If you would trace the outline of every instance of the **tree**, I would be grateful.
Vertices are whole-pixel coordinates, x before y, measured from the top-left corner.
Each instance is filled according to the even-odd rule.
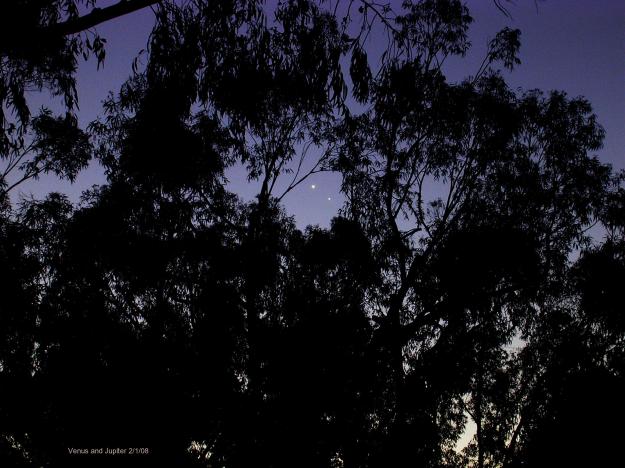
[[[63,148],[67,154],[62,156],[55,152],[42,151],[42,144],[52,144],[53,137],[56,145],[82,145],[85,152],[86,136],[77,128],[75,113],[78,100],[75,75],[79,58],[87,60],[92,53],[97,58],[98,68],[104,60],[106,40],[99,35],[94,27],[101,23],[160,2],[144,0],[124,1],[99,9],[95,0],[63,0],[29,1],[16,1],[5,5],[2,12],[4,26],[0,35],[0,160],[5,162],[0,179],[0,190],[7,192],[24,181],[36,177],[41,173],[54,172],[57,176],[72,180],[78,171],[86,166],[85,154],[73,154],[73,149]],[[33,120],[28,98],[28,93],[44,90],[62,99],[66,112],[65,116],[53,117],[48,109],[43,109]],[[81,9],[92,8],[90,12],[81,16]]]
[[[91,157],[105,167],[107,183],[86,192],[76,207],[59,195],[5,209],[1,225],[4,302],[0,318],[8,331],[0,335],[1,445],[3,461],[17,465],[65,466],[86,460],[65,453],[67,447],[146,446],[151,455],[118,459],[127,465],[278,467],[525,466],[544,462],[546,449],[556,448],[551,463],[571,459],[563,448],[576,415],[590,424],[606,425],[622,385],[622,333],[617,284],[622,272],[622,177],[590,154],[599,148],[604,135],[587,101],[560,93],[514,92],[496,69],[518,65],[519,32],[505,28],[491,42],[482,66],[459,84],[447,80],[442,62],[468,52],[469,10],[458,0],[405,1],[400,12],[373,2],[350,2],[345,10],[321,2],[290,0],[271,8],[254,1],[164,3],[158,9],[145,70],[136,72],[105,104],[105,114],[83,131],[71,120],[44,115],[32,121],[34,174],[46,170],[70,177]],[[282,208],[280,201],[309,176],[320,170],[339,172],[347,204],[329,227],[300,230]],[[239,163],[259,185],[257,199],[247,204],[227,190],[224,172]],[[366,36],[377,29],[389,34],[388,48],[375,69],[365,47]],[[595,246],[587,230],[597,222],[605,226],[609,239]],[[461,453],[454,448],[471,419],[476,435]],[[604,441],[584,434],[584,456],[592,457]],[[578,409],[591,389],[598,413]],[[595,378],[603,382],[605,392],[591,388]],[[92,456],[93,463],[110,463],[110,458]],[[570,260],[575,249],[583,252],[575,263]]]
[[[485,392],[496,391],[498,376],[506,366],[506,347],[515,335],[528,333],[535,325],[535,314],[553,301],[565,279],[571,249],[585,241],[583,233],[601,211],[604,190],[611,185],[610,169],[587,154],[600,146],[603,133],[585,101],[554,93],[546,98],[534,92],[519,96],[508,90],[500,76],[488,68],[498,61],[511,68],[517,61],[518,31],[503,30],[492,42],[483,66],[475,75],[459,85],[446,83],[440,65],[449,54],[463,55],[467,48],[466,31],[471,17],[458,2],[419,2],[397,21],[400,25],[395,52],[372,83],[371,111],[346,120],[340,131],[344,145],[336,160],[344,178],[343,190],[348,197],[347,213],[364,226],[373,243],[387,282],[377,293],[373,316],[381,324],[378,333],[386,337],[389,356],[389,381],[394,381],[387,404],[390,454],[401,457],[410,444],[392,445],[404,433],[415,434],[416,411],[424,411],[402,400],[402,394],[414,392],[415,379],[422,386],[433,386],[444,371],[440,366],[431,377],[419,369],[432,355],[450,339],[469,339],[464,386],[448,394],[438,387],[428,412],[435,415],[439,408],[465,408],[477,426],[476,443],[468,452],[475,454],[477,466],[498,462],[489,456],[484,437],[488,409]],[[456,434],[438,422],[433,443],[447,448]],[[425,199],[435,183],[439,184],[444,196]],[[465,249],[477,250],[463,270],[461,260]],[[459,416],[437,414],[436,419],[457,425]],[[506,429],[495,425],[489,437],[495,437]],[[435,463],[438,456],[434,451],[422,464]],[[434,27],[429,23],[432,17],[445,18]],[[507,254],[514,249],[523,252],[519,257]],[[462,402],[465,392],[470,394],[469,404]]]

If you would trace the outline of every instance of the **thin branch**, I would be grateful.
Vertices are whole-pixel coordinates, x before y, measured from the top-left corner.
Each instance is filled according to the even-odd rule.
[[[278,197],[278,201],[281,201],[288,193],[294,189],[312,175],[326,170],[320,165],[327,159],[330,154],[333,147],[326,151],[323,156],[320,157],[312,168],[297,181],[295,181],[295,177],[285,191]],[[298,172],[299,174],[299,167]]]
[[[15,169],[15,168],[26,155],[34,148],[32,144],[26,148],[18,155],[14,159],[10,158],[9,162],[2,175],[2,178],[4,178]]]
[[[38,168],[38,169],[32,172],[27,173],[20,179],[7,188],[1,191],[3,195],[9,193],[10,191],[18,186],[27,180],[28,180],[39,175],[43,170],[43,168]]]

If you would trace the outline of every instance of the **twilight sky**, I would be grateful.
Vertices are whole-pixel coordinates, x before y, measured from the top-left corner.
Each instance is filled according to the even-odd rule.
[[[450,61],[447,70],[449,81],[458,81],[477,70],[485,52],[487,42],[504,26],[522,29],[521,65],[513,72],[505,74],[511,87],[522,89],[563,90],[572,96],[582,95],[589,99],[607,133],[604,148],[598,153],[602,160],[613,164],[617,168],[625,170],[625,3],[618,0],[540,0],[537,4],[532,0],[517,0],[508,7],[513,18],[506,18],[489,0],[468,0],[467,4],[475,20],[469,32],[473,46],[467,59]],[[89,122],[101,112],[101,102],[111,90],[116,91],[130,73],[132,60],[145,45],[153,20],[153,14],[149,8],[102,25],[97,29],[108,40],[106,61],[103,69],[97,70],[94,62],[81,63],[78,74],[79,116],[83,123]],[[288,195],[284,201],[288,214],[294,214],[300,227],[310,224],[327,225],[343,203],[339,191],[339,178],[332,174],[317,174]],[[52,177],[44,177],[20,188],[20,195],[40,197],[50,191],[61,191],[76,201],[83,189],[105,182],[98,165],[91,165],[71,186]],[[233,168],[228,174],[231,189],[248,199],[256,193],[255,187],[247,183],[242,171]],[[32,104],[56,107],[43,97]],[[377,49],[374,35],[369,48]],[[394,0],[390,4],[400,6],[401,0]],[[110,0],[102,6],[118,2]]]

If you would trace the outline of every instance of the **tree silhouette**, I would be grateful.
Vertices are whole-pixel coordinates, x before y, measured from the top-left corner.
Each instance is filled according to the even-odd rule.
[[[85,167],[84,155],[72,154],[72,149],[64,148],[65,155],[41,152],[41,138],[54,139],[56,145],[86,144],[86,136],[77,135],[75,112],[78,102],[76,86],[76,72],[79,58],[87,59],[92,55],[96,57],[98,68],[104,60],[106,39],[100,36],[94,28],[99,24],[160,2],[143,0],[127,0],[99,9],[96,0],[21,0],[2,6],[2,26],[0,37],[0,161],[5,165],[0,178],[0,189],[7,192],[28,179],[35,178],[41,173],[53,172],[58,176],[72,180],[78,170]],[[48,91],[51,95],[62,98],[66,116],[53,117],[48,109],[43,109],[33,118],[28,94],[38,91]],[[90,13],[82,14],[84,9],[91,9]],[[28,158],[33,152],[38,154],[33,158]]]
[[[602,146],[603,133],[587,101],[558,92],[512,91],[497,68],[518,65],[519,32],[505,28],[491,41],[481,67],[458,83],[446,79],[444,59],[466,55],[471,14],[461,2],[452,0],[406,2],[399,12],[374,2],[350,2],[345,9],[309,0],[290,0],[271,8],[255,1],[197,2],[165,2],[158,8],[147,63],[104,103],[104,114],[83,131],[72,116],[23,118],[25,139],[7,153],[7,161],[27,178],[46,171],[71,179],[94,157],[106,171],[106,183],[85,192],[76,206],[59,194],[10,205],[8,182],[2,186],[0,220],[0,461],[8,466],[172,466],[281,467],[524,466],[617,461],[617,434],[609,425],[623,415],[623,320],[619,294],[625,271],[623,242],[623,177],[591,154]],[[318,170],[339,173],[346,204],[328,228],[298,228],[280,202]],[[255,201],[245,202],[227,189],[225,170],[239,164],[260,187]],[[146,447],[150,454],[117,456],[69,454],[69,449]],[[388,46],[377,67],[364,44],[375,28],[388,34]],[[463,451],[455,446],[471,422],[477,431]],[[92,14],[70,14],[69,25],[94,20]],[[588,235],[595,224],[606,230],[603,243]],[[49,71],[71,78],[73,70],[56,64]],[[56,15],[65,4],[49,2]],[[128,10],[146,2],[126,2]]]

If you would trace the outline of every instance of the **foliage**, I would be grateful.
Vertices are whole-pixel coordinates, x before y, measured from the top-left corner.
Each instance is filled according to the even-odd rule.
[[[272,8],[252,0],[198,1],[161,4],[149,42],[149,62],[105,102],[105,114],[83,131],[71,114],[57,117],[46,111],[31,120],[21,113],[24,141],[6,152],[7,162],[30,178],[47,171],[71,180],[94,157],[106,169],[107,183],[86,192],[76,207],[60,194],[11,206],[4,173],[0,217],[0,460],[9,466],[65,466],[86,460],[68,455],[67,447],[149,447],[151,455],[118,459],[128,465],[260,467],[523,466],[616,460],[617,434],[609,425],[623,417],[624,325],[619,291],[624,278],[623,178],[591,154],[600,148],[604,134],[587,101],[558,92],[512,91],[497,68],[518,65],[519,31],[504,30],[492,40],[481,67],[460,83],[447,80],[444,60],[468,53],[469,10],[457,0],[405,1],[399,13],[374,2],[349,2],[347,9],[309,0],[287,0]],[[310,175],[323,170],[339,173],[347,203],[328,228],[298,228],[280,201]],[[246,203],[226,189],[225,170],[239,163],[260,183],[257,199]],[[72,97],[73,35],[53,50],[70,58],[49,68],[68,88],[51,81],[50,90]],[[74,2],[38,2],[36,28],[54,21]],[[375,68],[365,42],[376,30],[388,33],[389,45]],[[43,77],[42,57],[25,55],[20,84]],[[471,422],[477,432],[465,448],[456,445]],[[606,230],[603,243],[588,235],[596,224]],[[2,55],[15,68],[15,49]],[[110,459],[90,456],[89,462],[106,464]],[[17,109],[26,103],[7,96]]]

